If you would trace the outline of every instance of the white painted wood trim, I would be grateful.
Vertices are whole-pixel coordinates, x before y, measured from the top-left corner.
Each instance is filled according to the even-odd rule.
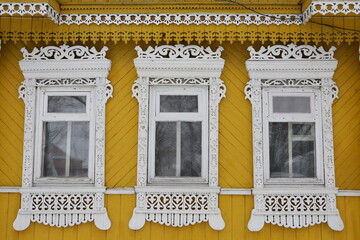
[[[252,189],[248,189],[232,188],[222,188],[220,191],[220,195],[252,195]]]
[[[135,194],[135,192],[134,188],[130,187],[128,188],[110,188],[105,191],[105,194],[118,194],[122,195]]]
[[[0,193],[19,193],[19,191],[20,187],[0,187]]]
[[[158,25],[163,24],[168,25],[172,24],[181,25],[208,25],[212,24],[219,25],[239,25],[244,24],[249,25],[253,24],[258,25],[264,24],[269,25],[273,24],[278,25],[282,24],[287,25],[295,25],[305,24],[315,15],[319,16],[329,14],[333,15],[344,14],[359,14],[360,5],[359,1],[337,0],[313,0],[302,13],[278,14],[267,13],[263,14],[253,13],[227,14],[229,13],[160,13],[111,13],[99,14],[95,13],[69,14],[60,14],[50,3],[42,2],[32,2],[24,3],[22,2],[0,3],[1,8],[0,15],[21,15],[19,16],[40,14],[49,18],[55,23],[60,25],[63,24],[70,25],[74,24],[79,25],[84,24],[88,25],[93,24],[101,25],[99,24],[127,25],[134,24],[138,25],[142,24],[147,25],[153,24]],[[207,20],[197,20],[203,18]]]
[[[337,196],[341,196],[352,197],[350,196],[356,197],[360,197],[360,190],[339,190],[339,193],[338,191]]]
[[[220,192],[220,195],[252,195],[252,189],[229,188],[222,188]],[[105,194],[116,195],[116,194],[123,195],[135,194],[135,192],[134,188],[130,187],[128,188],[108,188],[105,192]],[[336,196],[355,197],[360,197],[360,190],[339,190],[339,191]],[[19,193],[19,187],[0,187],[0,193]]]

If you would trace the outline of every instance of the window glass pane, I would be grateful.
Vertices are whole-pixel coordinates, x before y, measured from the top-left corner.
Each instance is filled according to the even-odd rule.
[[[292,124],[293,134],[294,135],[313,135],[312,132],[313,128],[313,124],[312,123],[306,124],[302,123],[304,124]]]
[[[197,177],[201,176],[201,122],[181,122],[181,176],[188,176]]]
[[[284,96],[274,96],[273,99],[273,112],[276,113],[311,113],[310,101],[310,97],[304,97]]]
[[[155,176],[176,176],[176,122],[156,122],[155,158]]]
[[[85,113],[86,111],[86,96],[48,96],[48,112],[53,113]]]
[[[79,177],[86,177],[88,174],[88,167],[89,145],[89,122],[72,122],[71,140],[70,169],[70,176]]]
[[[86,177],[88,174],[89,139],[89,122],[44,122],[43,157],[43,177]]]
[[[269,134],[270,140],[269,138],[270,154],[270,178],[289,178],[289,160],[288,155],[289,157],[288,140],[288,123],[279,123],[275,122],[273,123],[269,123]]]
[[[315,178],[315,138],[312,133],[315,128],[315,123],[287,123],[271,122],[269,124],[270,168],[270,178]]]
[[[293,166],[293,177],[296,178],[304,178],[302,177],[310,178],[314,178],[315,176],[314,157],[315,159],[314,152],[314,141],[293,141],[292,151],[293,157],[292,156]]]
[[[67,144],[67,122],[44,122],[44,128],[45,132],[43,145],[44,149],[44,154],[43,165],[44,163],[43,172],[43,176],[46,177],[52,176],[53,177],[64,177],[65,175],[66,150]]]
[[[196,95],[182,95],[184,96],[176,95],[161,95],[160,98],[160,112],[198,112],[198,96]]]

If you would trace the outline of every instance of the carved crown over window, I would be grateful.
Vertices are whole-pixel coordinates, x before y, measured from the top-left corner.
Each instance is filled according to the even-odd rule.
[[[191,45],[187,46],[181,45],[183,44],[179,44],[174,46],[171,45],[157,46],[154,48],[150,46],[145,52],[138,45],[135,49],[138,53],[138,59],[154,59],[159,58],[174,59],[178,58],[183,59],[188,59],[192,58],[197,59],[220,59],[221,53],[224,48],[220,47],[216,51],[212,51],[210,47],[205,48],[201,46]]]
[[[149,47],[145,52],[137,46],[138,56],[134,61],[138,74],[138,78],[133,86],[133,97],[137,98],[139,105],[138,148],[137,179],[137,185],[135,189],[137,197],[136,206],[129,224],[130,228],[136,230],[142,228],[146,221],[156,222],[170,226],[180,227],[207,221],[214,230],[222,230],[225,225],[218,207],[218,195],[220,190],[218,186],[218,106],[220,101],[225,95],[226,88],[220,77],[224,64],[224,60],[220,58],[221,47],[214,51],[210,49],[192,45],[188,46],[180,45],[173,46],[165,45],[166,46]],[[153,89],[164,87],[170,92],[178,90],[179,86],[187,88],[190,92],[191,88],[202,89],[207,103],[204,108],[208,109],[203,117],[207,123],[203,125],[208,137],[204,138],[208,147],[204,154],[207,165],[204,180],[201,185],[194,185],[192,180],[186,180],[186,184],[181,184],[182,177],[178,177],[180,183],[173,181],[167,182],[163,179],[156,185],[152,185],[149,180],[150,144],[152,136],[149,132],[149,127],[154,122],[151,117],[151,110],[155,107],[149,104],[155,95],[151,95]]]
[[[25,79],[19,88],[19,97],[25,101],[25,116],[22,181],[21,196],[21,207],[13,224],[14,229],[20,231],[26,229],[32,221],[58,227],[65,227],[92,221],[100,229],[105,230],[109,228],[111,224],[104,206],[104,196],[105,188],[104,184],[105,154],[105,104],[112,95],[113,88],[110,81],[106,79],[109,71],[111,62],[105,58],[106,46],[98,53],[95,48],[88,49],[88,47],[76,46],[71,47],[64,45],[59,47],[51,46],[39,49],[35,48],[30,54],[26,49],[22,49],[25,58],[19,63]],[[44,94],[49,92],[61,95],[65,93],[69,96],[82,94],[91,99],[86,101],[86,114],[90,114],[89,127],[89,150],[87,161],[87,181],[79,181],[77,185],[65,182],[77,177],[81,180],[82,175],[73,177],[57,177],[57,175],[50,175],[54,178],[47,178],[37,173],[41,167],[41,160],[45,154],[41,152],[42,139],[40,130],[45,122],[39,117],[44,105],[48,101]],[[62,115],[62,123],[68,123],[67,128],[71,127],[72,122]],[[70,154],[67,154],[66,160],[70,161]]]
[[[63,45],[59,47],[53,46],[42,47],[39,49],[35,47],[30,54],[25,47],[21,49],[22,54],[23,52],[24,61],[33,60],[46,60],[53,59],[57,60],[64,59],[72,60],[77,59],[105,59],[107,49],[109,48],[104,47],[98,52],[95,47],[90,48],[82,46],[71,46]]]
[[[292,228],[301,228],[325,222],[334,230],[342,230],[344,226],[336,206],[336,194],[334,164],[332,122],[332,103],[337,96],[338,90],[335,83],[332,79],[337,63],[333,56],[335,48],[331,47],[329,51],[325,51],[322,47],[308,46],[309,45],[297,46],[291,44],[287,46],[281,45],[262,47],[257,52],[253,47],[249,47],[251,58],[245,63],[250,76],[250,80],[245,88],[246,98],[250,100],[252,104],[253,153],[254,177],[254,208],[248,224],[249,231],[260,231],[266,222]],[[282,177],[273,178],[269,177],[270,168],[269,151],[269,115],[272,111],[269,92],[278,96],[304,96],[314,94],[313,107],[315,112],[314,123],[318,132],[316,136],[316,151],[321,154],[314,158],[318,173],[312,178],[288,178]],[[304,119],[304,114],[298,113],[297,120],[285,120],[293,124],[301,125],[303,123],[297,123],[298,119]],[[274,113],[271,122],[285,122],[276,118]],[[292,128],[288,133],[293,134]],[[300,155],[296,161],[304,156]],[[290,158],[287,163],[290,167]]]
[[[281,45],[269,46],[266,48],[262,46],[258,52],[251,46],[247,49],[250,53],[250,60],[277,60],[275,59],[284,60],[288,60],[292,59],[299,60],[303,59],[324,60],[329,60],[333,59],[334,52],[336,49],[335,47],[331,47],[328,52],[321,47],[306,45],[297,46],[293,44],[290,44],[286,46]]]

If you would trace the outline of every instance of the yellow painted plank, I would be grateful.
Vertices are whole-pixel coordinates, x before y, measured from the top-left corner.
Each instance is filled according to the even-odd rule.
[[[50,230],[51,227],[47,225],[36,223],[32,223],[30,224],[34,224],[34,233],[33,238],[36,239],[45,239],[49,238],[49,234]]]
[[[121,214],[121,196],[119,195],[108,195],[106,196],[107,202],[107,209],[112,211],[108,211],[108,215],[111,221],[111,225],[110,229],[106,232],[106,239],[120,239],[121,235],[122,232],[120,228]],[[83,239],[86,240],[86,238]]]
[[[145,223],[152,226],[150,226],[151,229],[149,234],[148,239],[154,240],[165,239],[165,232],[167,232],[169,231],[169,227],[165,227],[164,225],[156,224],[152,224],[148,222],[149,223]]]
[[[64,228],[63,233],[63,239],[70,239],[77,240],[77,234],[78,226],[77,225],[73,226]]]
[[[284,231],[285,231],[287,230],[283,228],[285,227],[280,227],[276,225],[270,224],[269,223],[270,227],[270,239],[273,240],[280,240],[284,239],[285,240],[284,237]]]
[[[232,202],[232,196],[230,195],[224,195],[219,197],[219,207],[221,210],[222,217],[225,222],[225,228],[221,231],[219,231],[219,239],[232,239],[233,226],[231,223],[234,212],[231,210],[233,209]]]
[[[0,193],[0,214],[2,221],[0,221],[0,239],[6,239],[7,233],[7,225],[9,221],[7,220],[8,218],[8,213],[9,209],[8,205],[9,199],[9,193]],[[2,220],[6,219],[5,220],[5,221]]]
[[[19,232],[14,230],[13,227],[13,222],[15,219],[17,215],[18,210],[20,206],[20,195],[16,193],[10,193],[8,199],[8,209],[7,228],[7,238],[5,239],[9,240],[18,239],[19,235]],[[1,221],[2,221],[2,217],[0,220]]]
[[[63,236],[64,228],[51,227],[49,233],[49,239],[54,240],[62,240],[63,238]]]
[[[129,229],[128,224],[132,216],[133,209],[135,208],[135,196],[133,195],[122,195],[121,198],[121,208],[119,213],[120,215],[120,224],[121,238],[125,240],[128,240],[137,239],[137,231],[136,231]]]
[[[322,236],[321,234],[322,239],[331,240],[335,239],[334,238],[334,231],[331,229],[329,227],[326,223],[322,223],[321,226],[321,232]]]

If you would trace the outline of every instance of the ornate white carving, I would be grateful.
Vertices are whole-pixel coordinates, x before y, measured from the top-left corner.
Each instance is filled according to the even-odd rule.
[[[64,59],[72,60],[75,59],[105,59],[106,52],[108,49],[107,47],[103,47],[99,53],[94,46],[90,50],[88,47],[80,46],[79,45],[75,46],[61,45],[60,47],[52,46],[42,47],[39,49],[35,47],[30,54],[26,49],[27,48],[22,48],[21,51],[23,55],[24,60],[44,60],[53,59],[57,60]]]
[[[302,24],[302,14],[266,14],[266,16],[258,14],[236,14],[214,13],[168,13],[156,14],[150,13],[152,14],[61,14],[59,17],[59,23],[68,25],[75,24],[79,25],[82,24],[98,24],[96,25],[104,24],[108,25],[112,24],[117,25],[127,25],[134,24],[138,25],[142,24],[149,25],[151,24],[158,25],[162,24],[167,25],[173,24],[178,25],[212,25],[210,24],[219,25],[239,25],[243,24],[248,25],[252,24],[259,25],[269,25],[273,24],[278,25],[289,25],[294,24],[298,25]]]
[[[303,13],[304,24],[305,23],[315,14],[319,14],[323,15],[330,14],[336,15],[340,13],[345,14],[353,13],[354,14],[360,14],[360,2],[358,1],[348,1],[344,0],[346,1],[312,1],[312,2]]]
[[[48,3],[0,3],[0,15],[21,15],[19,16],[29,15],[33,16],[37,14],[48,17],[57,24],[63,24],[70,25],[74,24],[79,25],[84,24],[88,25],[93,24],[99,25],[103,24],[108,25],[129,25],[133,24],[138,25],[142,24],[147,25],[153,24],[158,25],[162,24],[167,25],[173,24],[178,25],[233,25],[252,25],[298,25],[306,23],[314,14],[347,14],[351,13],[356,14],[360,14],[360,5],[358,1],[313,1],[303,13],[297,14],[273,14],[241,13],[237,14],[221,13],[148,13],[141,14],[139,13],[111,13],[97,14],[93,13],[85,14],[60,14]]]
[[[294,194],[282,195],[269,194],[265,195],[264,194],[265,210],[267,212],[274,212],[272,213],[281,212],[293,212],[291,213],[298,212],[326,212],[326,195],[322,194]]]
[[[31,208],[30,210],[35,212],[40,211],[49,210],[47,211],[56,213],[62,211],[70,211],[68,210],[81,211],[94,210],[95,193],[83,193],[79,194],[75,193],[70,193],[66,194],[62,193],[36,193],[30,194]]]
[[[150,78],[149,80],[149,84],[154,85],[209,85],[210,83],[210,79],[208,78]]]
[[[72,226],[95,220],[95,223],[98,228],[105,230],[109,228],[111,224],[108,218],[106,210],[103,206],[104,199],[104,194],[97,191],[95,192],[90,191],[86,192],[78,191],[80,192],[64,192],[60,188],[55,192],[38,192],[40,191],[32,192],[30,191],[22,192],[22,207],[19,211],[18,216],[13,225],[16,230],[22,230],[26,229],[30,222],[36,222],[52,226],[63,227]]]
[[[250,220],[247,227],[252,231],[259,231],[262,227],[264,223],[270,223],[276,225],[283,226],[287,228],[299,228],[311,226],[325,222],[334,230],[342,230],[343,224],[341,219],[337,210],[330,207],[335,199],[335,194],[330,191],[327,193],[316,193],[315,190],[304,193],[275,193],[276,189],[272,194],[254,194],[259,198],[261,198],[264,204],[262,208],[254,209]],[[333,221],[330,225],[329,220]]]
[[[25,103],[24,151],[23,156],[23,170],[21,194],[21,208],[13,225],[16,230],[23,230],[27,228],[31,221],[61,227],[71,226],[85,222],[94,220],[96,226],[100,229],[105,230],[109,228],[111,224],[104,206],[104,193],[105,133],[105,104],[112,95],[113,88],[109,80],[105,78],[110,67],[110,62],[105,57],[106,46],[99,52],[80,46],[69,47],[62,46],[60,47],[49,47],[33,50],[30,54],[24,50],[24,60],[19,64],[22,69],[30,72],[39,78],[26,78],[19,88],[19,98],[23,99]],[[33,187],[34,142],[35,130],[34,132],[36,109],[36,91],[43,87],[67,87],[70,86],[94,88],[96,105],[95,114],[95,140],[94,165],[95,173],[94,186],[86,189],[81,186],[75,186],[67,187],[62,185],[50,186],[45,184],[39,187]],[[95,59],[97,64],[102,66],[92,73],[84,72],[82,65],[88,64]],[[49,58],[55,58],[57,62],[65,72],[59,71],[57,67]],[[69,75],[91,75],[91,77],[63,77]],[[72,64],[74,58],[78,58],[78,67]],[[45,72],[38,68],[39,65],[44,66]],[[25,62],[31,64],[21,64]],[[48,78],[48,74],[53,77]]]
[[[193,58],[198,59],[219,59],[224,48],[220,47],[215,51],[216,52],[212,51],[210,47],[205,48],[201,46],[191,45],[186,46],[181,44],[174,45],[176,46],[170,45],[157,46],[154,48],[149,46],[145,52],[142,48],[138,46],[135,49],[137,52],[139,59],[157,59],[159,58],[174,59],[178,58],[185,59]]]
[[[36,79],[36,85],[39,86],[52,86],[79,85],[83,85],[94,86],[97,84],[96,79],[97,78],[67,78],[61,79],[53,78],[51,79]]]
[[[144,51],[137,47],[138,57],[135,62],[139,77],[132,86],[133,96],[139,101],[138,147],[137,185],[135,189],[137,197],[136,207],[129,223],[130,228],[136,230],[142,228],[146,221],[158,222],[162,224],[180,227],[205,221],[209,221],[210,226],[214,229],[219,230],[223,229],[225,225],[218,207],[218,106],[221,99],[225,97],[226,87],[219,77],[223,67],[223,61],[220,57],[221,48],[214,52],[209,48],[205,49],[198,46],[186,46],[182,45],[166,46],[150,48]],[[207,186],[197,187],[190,186],[186,187],[178,185],[172,188],[161,186],[149,186],[147,182],[148,151],[149,105],[149,88],[156,85],[168,85],[207,86],[209,95],[209,177]],[[169,71],[164,74],[162,69],[165,62],[167,62]],[[182,64],[182,71],[175,71],[179,64],[178,59]],[[141,72],[142,67],[148,67],[147,72]],[[149,59],[153,59],[149,67],[147,64]],[[153,77],[161,75],[164,77]],[[205,66],[203,61],[207,61]]]
[[[281,87],[286,86],[311,86],[309,87],[321,86],[321,79],[262,79],[261,82],[262,86],[271,86],[275,87],[277,86]]]
[[[58,13],[50,4],[46,3],[23,3],[17,2],[19,3],[13,2],[15,3],[0,3],[0,16],[3,15],[21,15],[19,16],[29,15],[33,16],[37,14],[48,17],[56,23],[58,23],[59,15]]]
[[[292,44],[288,46],[271,46],[267,48],[262,47],[257,53],[251,46],[249,49],[251,57],[246,64],[251,79],[247,84],[244,90],[247,99],[251,100],[252,106],[254,185],[253,192],[255,196],[254,202],[255,206],[248,224],[249,231],[260,231],[265,222],[287,227],[296,228],[306,227],[326,221],[331,229],[341,231],[344,226],[336,206],[336,196],[334,164],[331,104],[337,96],[338,89],[331,78],[336,66],[336,61],[333,57],[334,47],[327,52],[323,49],[309,46],[296,46]],[[294,188],[288,189],[284,186],[274,185],[270,188],[264,188],[264,148],[263,144],[264,138],[263,134],[262,91],[268,87],[289,88],[316,88],[321,92],[321,102],[319,112],[322,112],[322,132],[323,154],[324,164],[325,186],[320,185],[316,189],[305,185],[301,188]],[[323,64],[332,65],[324,71],[330,72],[323,76],[320,70],[315,68]],[[282,72],[277,69],[278,65],[273,63],[280,61],[286,70]],[[303,65],[308,65],[310,71],[301,73]],[[292,61],[291,65],[287,65],[287,61]],[[271,71],[272,65],[275,69]]]
[[[258,52],[251,46],[247,48],[250,54],[250,60],[273,60],[278,59],[285,60],[294,59],[298,60],[303,59],[326,60],[333,60],[334,51],[337,49],[335,47],[331,47],[328,52],[321,47],[306,45],[297,46],[293,44],[290,44],[286,46],[280,45],[270,46],[266,48],[262,46]]]
[[[129,225],[131,229],[140,229],[146,221],[141,220],[142,225],[140,227],[139,220],[140,216],[147,221],[151,221],[169,226],[178,227],[186,226],[197,223],[210,221],[208,222],[215,230],[219,230],[223,229],[224,225],[218,206],[218,198],[219,188],[198,189],[194,188],[171,189],[169,188],[165,189],[151,187],[147,188],[137,188],[137,205]]]

